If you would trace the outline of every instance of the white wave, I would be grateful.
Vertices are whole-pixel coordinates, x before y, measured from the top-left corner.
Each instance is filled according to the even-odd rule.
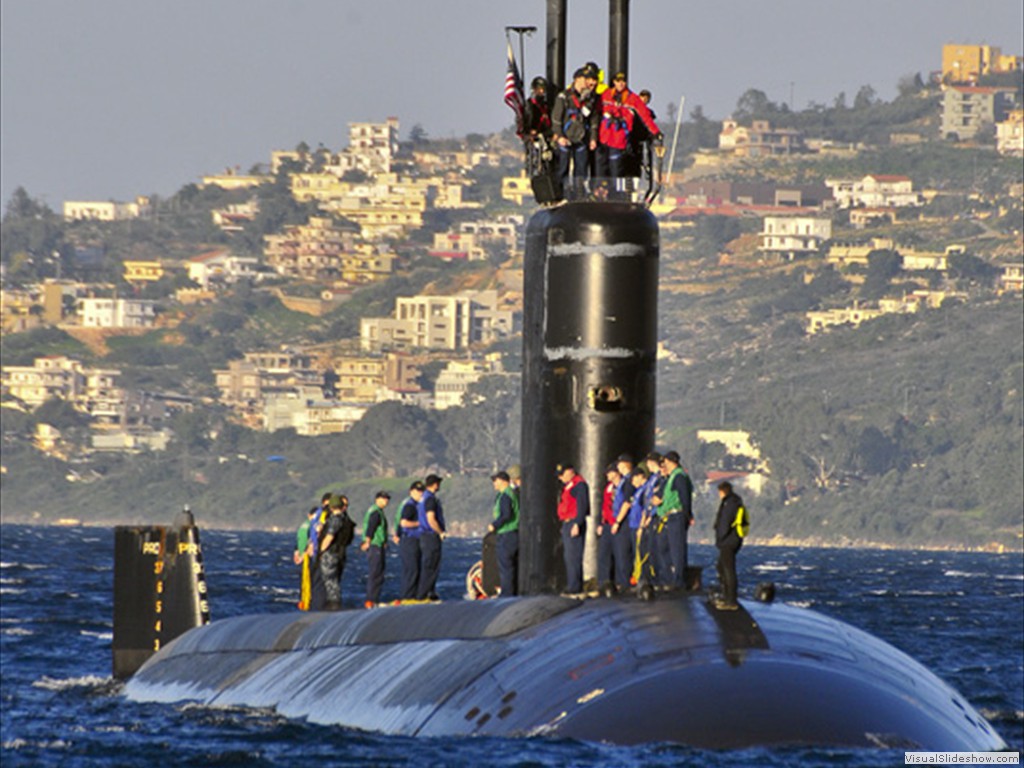
[[[98,632],[87,630],[81,630],[80,634],[84,636],[93,637],[100,639],[107,640],[112,640],[112,632]]]
[[[49,741],[30,741],[18,738],[2,742],[2,749],[17,750],[28,748],[35,749],[64,749],[70,747],[71,743],[60,739]]]
[[[769,564],[760,565],[754,566],[753,570],[762,572],[769,571],[778,571],[785,572],[790,570],[789,565]]]
[[[46,564],[22,563],[3,561],[5,562],[0,562],[0,569],[6,568],[21,567],[30,570],[37,570],[49,568],[50,566]]]
[[[45,676],[31,683],[33,687],[54,691],[62,691],[77,688],[105,688],[116,682],[110,677],[101,677],[93,675],[79,677],[60,679]]]
[[[814,605],[814,601],[788,601],[784,604],[795,607],[802,608],[810,608]]]
[[[25,579],[15,578],[0,578],[0,584],[16,584],[20,585],[25,583]]]
[[[27,591],[23,589],[3,587],[0,590],[0,595],[16,595],[23,594]]]
[[[31,636],[35,634],[33,631],[17,626],[1,630],[1,634],[12,636]]]

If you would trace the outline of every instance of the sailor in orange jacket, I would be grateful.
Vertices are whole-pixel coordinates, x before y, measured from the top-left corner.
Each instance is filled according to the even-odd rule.
[[[601,94],[601,117],[599,127],[599,163],[598,176],[620,178],[624,175],[627,149],[629,145],[629,136],[637,119],[641,120],[656,141],[661,139],[662,135],[647,106],[639,96],[628,89],[625,72],[617,72],[613,79],[613,87],[606,90]]]

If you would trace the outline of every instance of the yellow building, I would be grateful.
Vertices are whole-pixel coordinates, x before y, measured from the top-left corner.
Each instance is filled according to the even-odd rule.
[[[163,266],[157,261],[123,261],[124,275],[124,280],[130,283],[153,282],[158,281],[165,273]]]
[[[942,58],[942,78],[944,82],[958,83],[975,82],[981,76],[1001,72],[1010,72],[1021,69],[1022,56],[1003,55],[999,47],[984,45],[956,44],[943,45]]]
[[[533,194],[530,178],[524,174],[517,176],[509,176],[503,177],[502,181],[501,194],[503,199],[513,202],[517,205],[523,205],[524,200],[532,200]]]

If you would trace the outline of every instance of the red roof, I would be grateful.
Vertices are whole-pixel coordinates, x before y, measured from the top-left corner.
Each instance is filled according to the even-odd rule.
[[[902,175],[893,175],[869,174],[868,177],[881,182],[892,182],[911,181],[910,177]]]
[[[199,263],[210,261],[216,258],[222,257],[228,254],[227,249],[218,249],[200,254],[189,259],[190,262]]]

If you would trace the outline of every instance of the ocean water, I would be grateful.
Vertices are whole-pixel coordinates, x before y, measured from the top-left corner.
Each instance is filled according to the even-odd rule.
[[[471,738],[418,739],[380,735],[286,720],[270,711],[182,705],[140,705],[123,699],[120,685],[110,677],[112,628],[113,530],[96,528],[46,528],[7,525],[0,527],[0,759],[2,766],[275,766],[296,765],[355,766],[902,766],[903,751],[793,748],[713,751],[666,745],[622,747],[563,740]],[[993,724],[1014,751],[1024,750],[1024,561],[1019,553],[1001,554],[751,547],[739,554],[741,596],[762,580],[776,582],[778,600],[833,616],[878,636],[912,655],[961,692]],[[290,533],[202,531],[202,539],[213,619],[258,612],[295,610],[298,588],[297,570],[290,561],[294,540]],[[461,599],[466,569],[477,557],[478,541],[448,540],[440,590],[443,599]],[[351,549],[344,582],[345,605],[353,608],[363,600],[365,560]],[[691,562],[713,565],[714,553],[708,546],[691,549]],[[392,562],[384,598],[394,597],[398,562]]]

